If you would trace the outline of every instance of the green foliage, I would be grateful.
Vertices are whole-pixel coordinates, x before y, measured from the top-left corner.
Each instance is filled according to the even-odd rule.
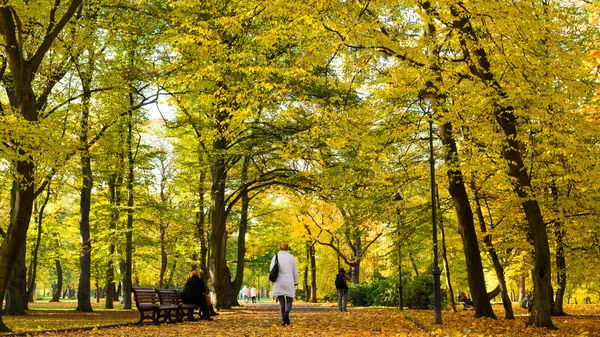
[[[391,277],[384,277],[372,280],[371,282],[360,284],[351,284],[349,292],[349,302],[356,306],[398,306],[398,278],[394,276]]]
[[[406,307],[418,309],[429,309],[433,308],[433,280],[431,274],[420,274],[409,278],[403,286],[403,297]],[[443,307],[447,300],[447,294],[445,289],[441,289],[441,301]]]
[[[398,276],[392,276],[390,277],[382,277],[374,279],[372,281],[360,284],[351,284],[349,292],[349,302],[356,306],[398,306],[399,302],[398,291]],[[407,307],[417,309],[431,309],[433,306],[433,281],[431,275],[427,274],[422,274],[414,276],[403,274],[403,304]],[[446,303],[447,295],[443,288],[441,294],[442,305]],[[328,295],[326,298],[333,301],[337,301],[337,292]]]

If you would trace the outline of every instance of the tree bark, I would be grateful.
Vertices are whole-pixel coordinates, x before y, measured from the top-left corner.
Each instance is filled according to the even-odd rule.
[[[500,102],[507,101],[509,97],[493,74],[487,53],[478,42],[478,37],[470,22],[472,16],[461,7],[455,4],[450,7],[452,15],[458,19],[454,21],[454,28],[461,32],[458,36],[464,58],[472,75],[481,79],[488,87],[497,93],[497,101],[494,107],[494,117],[504,136],[504,145],[500,154],[507,164],[509,175],[513,178],[512,182],[514,191],[522,201],[521,204],[524,211],[528,226],[528,231],[533,241],[535,252],[533,271],[533,280],[534,288],[533,295],[535,299],[529,321],[530,325],[552,329],[556,329],[551,319],[551,304],[552,300],[550,252],[546,228],[539,205],[534,194],[527,168],[525,167],[521,151],[526,149],[520,140],[517,130],[517,120],[512,106]]]
[[[234,288],[230,291],[236,294],[230,297],[230,305],[239,305],[237,295],[242,287],[244,274],[246,245],[246,235],[248,228],[248,212],[250,200],[248,193],[247,188],[242,188],[241,192],[241,204],[238,237],[238,243],[236,273],[235,279],[232,281]],[[242,184],[246,184],[248,177],[248,170],[250,162],[250,157],[245,156],[243,160],[241,175],[241,180]]]
[[[117,192],[118,186],[116,173],[112,173],[109,178],[108,185],[110,193],[110,197],[111,217],[109,223],[109,235],[110,241],[108,249],[108,253],[106,269],[106,279],[107,291],[105,301],[105,309],[113,309],[114,307],[113,303],[115,299],[115,289],[114,284],[115,280],[114,273],[114,257],[115,245],[116,233],[115,233],[119,215],[119,211],[117,205]]]
[[[399,309],[403,311],[403,291],[402,270],[402,260],[401,247],[402,245],[400,241],[400,238],[397,239],[398,262],[398,276],[399,278],[398,283],[399,305]]]
[[[226,262],[226,254],[227,236],[226,225],[227,215],[225,196],[225,189],[227,178],[227,174],[225,152],[227,148],[227,142],[226,135],[228,113],[216,111],[217,135],[212,145],[214,156],[212,167],[212,179],[211,194],[212,198],[211,217],[212,227],[210,239],[210,249],[211,253],[210,262],[211,286],[212,293],[216,300],[213,304],[217,309],[230,308],[229,283],[231,282],[227,275],[228,268]]]
[[[522,302],[526,295],[525,281],[525,277],[524,276],[520,276],[519,287],[519,300],[518,298],[519,303]]]
[[[46,196],[41,206],[36,219],[38,226],[36,241],[32,254],[32,257],[30,265],[30,271],[28,275],[28,283],[27,294],[28,302],[34,302],[35,284],[37,274],[38,254],[41,241],[42,233],[42,226],[45,208],[48,202],[50,195],[50,184],[48,184]]]
[[[25,242],[23,242],[17,259],[13,267],[7,289],[6,304],[3,314],[9,316],[16,316],[25,315],[26,306],[28,302],[27,297],[26,281],[27,269],[25,266],[25,253],[26,247]]]
[[[474,199],[476,207],[476,212],[481,231],[484,236],[483,240],[489,255],[492,260],[499,283],[503,305],[505,312],[505,319],[514,319],[514,314],[512,308],[512,303],[508,294],[504,273],[504,269],[496,252],[492,240],[492,236],[487,232],[487,228],[482,210],[478,191],[474,181],[471,184],[474,195]]]
[[[409,253],[409,259],[411,263],[413,270],[415,274],[415,275],[419,275],[419,272],[416,263],[412,254],[413,253]]]
[[[448,191],[452,197],[458,219],[459,234],[461,235],[467,268],[468,280],[470,291],[475,308],[475,317],[485,317],[496,318],[487,295],[485,280],[476,232],[473,218],[473,214],[465,186],[462,172],[458,167],[458,153],[451,123],[443,123],[440,128],[442,142],[444,146],[444,154],[446,162],[448,166],[447,174],[449,181]]]
[[[447,250],[445,236],[445,232],[441,214],[441,205],[439,201],[439,195],[436,190],[436,195],[438,199],[438,203],[437,204],[440,211],[439,219],[438,224],[441,232],[442,250],[442,256],[444,267],[445,278],[450,300],[451,308],[453,312],[457,312],[455,298],[453,290],[451,281],[449,265],[447,257]]]
[[[50,302],[59,302],[62,292],[62,288],[63,278],[61,265],[60,260],[56,259],[55,258],[55,262],[57,277],[57,282],[55,291]]]
[[[87,90],[82,99],[82,114],[80,124],[80,143],[83,149],[81,156],[81,165],[82,183],[80,193],[80,217],[79,221],[80,233],[80,269],[79,284],[77,296],[78,304],[76,310],[82,312],[93,312],[90,299],[91,287],[91,250],[90,227],[91,194],[93,183],[88,134],[89,130],[89,120],[91,97],[89,90]],[[91,81],[91,77],[85,78],[81,76],[82,88],[89,89]]]
[[[196,226],[197,230],[196,234],[200,244],[199,257],[200,273],[205,282],[208,280],[209,273],[208,272],[208,241],[206,223],[205,198],[205,190],[204,186],[206,178],[206,173],[204,169],[201,169],[199,176],[198,187],[198,211],[196,214]],[[200,167],[203,167],[204,163],[204,159],[202,146],[199,146],[198,152],[198,162]]]
[[[134,175],[134,166],[135,164],[133,146],[132,142],[133,136],[133,112],[134,100],[133,95],[130,91],[129,96],[129,102],[130,110],[128,111],[126,143],[127,159],[127,183],[126,187],[127,191],[127,219],[125,233],[125,270],[123,284],[123,309],[132,309],[132,300],[131,296],[132,292],[132,285],[133,265],[132,261],[133,239],[133,217],[134,195],[133,183],[135,178]],[[134,52],[130,52],[131,63],[133,64],[133,60]]]
[[[565,230],[562,226],[562,222],[557,220],[554,224],[554,233],[556,240],[556,249],[557,285],[558,287],[556,291],[555,300],[552,309],[552,314],[556,316],[565,316],[564,308],[563,304],[567,281],[566,262],[564,248],[564,240]],[[558,189],[555,185],[551,186],[551,190],[554,202],[558,202]]]
[[[309,272],[309,268],[308,263],[305,267],[304,272],[303,284],[303,288],[305,291],[305,302],[309,303],[310,299],[310,289],[308,284]],[[310,243],[311,242],[307,241],[305,246],[306,250],[306,260],[309,261],[310,259]]]
[[[556,316],[565,316],[563,304],[567,281],[566,265],[566,261],[564,253],[564,243],[563,239],[564,235],[564,229],[560,228],[560,223],[556,223],[555,234],[557,242],[556,258],[557,272],[557,283],[558,287],[556,291],[556,295],[554,303],[552,310],[552,314]]]
[[[314,243],[311,242],[310,246],[309,247],[309,260],[311,275],[311,284],[310,291],[311,289],[310,298],[310,302],[313,303],[317,303],[317,278],[316,274],[317,274],[316,266],[315,249]]]

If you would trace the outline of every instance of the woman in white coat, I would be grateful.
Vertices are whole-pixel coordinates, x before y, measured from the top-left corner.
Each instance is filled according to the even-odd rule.
[[[276,296],[280,304],[280,308],[282,320],[282,325],[290,325],[290,320],[289,316],[292,306],[293,299],[295,295],[295,288],[298,283],[298,269],[296,261],[293,255],[289,251],[289,244],[284,240],[280,245],[280,250],[276,255],[279,262],[279,274],[274,284],[272,292],[273,296]],[[271,261],[270,270],[274,267],[276,260],[275,255]]]

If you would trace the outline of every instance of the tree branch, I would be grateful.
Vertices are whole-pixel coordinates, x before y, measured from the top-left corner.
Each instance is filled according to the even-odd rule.
[[[32,74],[36,73],[45,55],[56,38],[60,32],[73,16],[78,8],[81,4],[83,0],[72,0],[68,8],[56,25],[53,26],[49,33],[46,34],[42,42],[33,56],[30,58],[29,63],[31,67],[30,70]]]

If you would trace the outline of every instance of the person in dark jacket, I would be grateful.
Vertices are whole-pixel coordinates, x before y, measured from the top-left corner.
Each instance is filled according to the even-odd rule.
[[[335,285],[338,292],[338,307],[341,312],[347,312],[346,305],[347,307],[348,293],[349,288],[346,282],[351,279],[351,275],[344,270],[345,269],[340,267],[339,272],[336,276]]]
[[[207,288],[205,282],[200,278],[200,274],[197,270],[193,270],[190,274],[186,283],[183,289],[182,297],[185,304],[194,304],[200,306],[201,320],[213,320],[210,315],[205,295]]]

